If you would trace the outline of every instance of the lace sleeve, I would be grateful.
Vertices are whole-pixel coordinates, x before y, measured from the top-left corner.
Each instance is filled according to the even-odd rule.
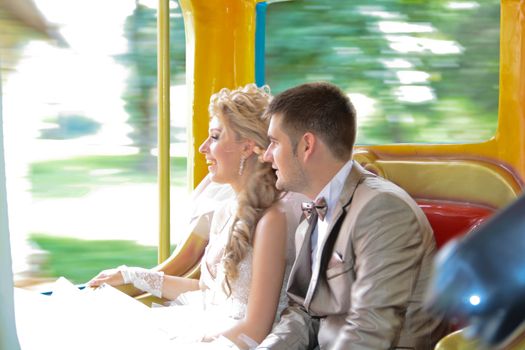
[[[128,267],[123,265],[118,268],[122,275],[125,283],[131,283],[137,288],[144,291],[152,294],[157,297],[162,297],[162,289],[164,278],[164,272],[158,271],[154,271],[138,267]]]

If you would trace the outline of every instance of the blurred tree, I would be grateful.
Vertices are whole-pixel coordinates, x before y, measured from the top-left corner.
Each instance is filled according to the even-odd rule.
[[[41,130],[40,138],[60,140],[71,139],[94,134],[99,131],[101,124],[98,122],[81,115],[60,114],[55,118],[53,118],[47,121],[56,125],[51,128],[46,128]]]
[[[128,41],[128,52],[116,58],[129,69],[129,76],[123,98],[125,102],[125,108],[129,116],[129,122],[133,129],[130,136],[135,146],[137,146],[142,159],[139,165],[145,170],[156,170],[156,160],[151,154],[152,148],[156,147],[157,137],[156,129],[157,109],[156,93],[157,85],[157,27],[156,20],[157,10],[146,6],[136,0],[134,12],[127,18],[125,25],[125,36]],[[171,79],[172,84],[184,82],[185,62],[184,49],[185,45],[183,21],[177,1],[170,1],[170,57]]]
[[[359,122],[358,142],[363,143],[416,142],[467,142],[487,139],[494,134],[497,122],[499,63],[499,0],[467,1],[379,0],[373,1],[299,0],[272,4],[268,9],[267,42],[267,81],[275,93],[302,82],[320,80],[331,81],[349,92],[362,94],[374,100],[372,111]]]
[[[358,0],[350,2],[335,0],[297,0],[275,3],[269,7],[267,34],[267,81],[275,93],[306,81],[325,80],[340,85],[345,91],[366,95],[373,104],[368,115],[361,114],[358,142],[366,144],[397,142],[471,142],[487,139],[494,134],[497,122],[499,62],[499,0],[468,1],[420,0]],[[130,70],[129,82],[124,96],[133,131],[131,137],[140,150],[147,168],[153,169],[155,162],[149,153],[156,143],[156,10],[144,6],[137,0],[135,11],[127,20],[125,34],[129,41],[129,52],[119,58]],[[184,81],[184,45],[183,22],[176,2],[172,2],[171,19],[171,54],[172,82]]]

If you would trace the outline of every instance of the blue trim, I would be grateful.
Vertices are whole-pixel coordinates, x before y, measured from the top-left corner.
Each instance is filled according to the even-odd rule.
[[[256,6],[256,17],[255,40],[255,79],[256,85],[260,87],[265,84],[265,36],[266,20],[266,16],[267,2],[259,2]]]
[[[43,291],[45,292],[41,292],[40,294],[49,296],[52,295],[53,291]],[[81,285],[76,285],[79,290],[82,290],[86,288],[86,285],[84,284],[79,284]]]

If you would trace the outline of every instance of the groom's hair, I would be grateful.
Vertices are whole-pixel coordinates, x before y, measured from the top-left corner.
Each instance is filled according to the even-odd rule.
[[[341,89],[334,85],[326,82],[316,82],[303,84],[289,89],[275,96],[265,113],[272,117],[278,116],[281,120],[281,127],[290,139],[295,155],[300,137],[307,132],[311,132],[320,138],[328,147],[336,158],[345,161],[351,157],[356,135],[356,113],[353,105],[349,98]]]

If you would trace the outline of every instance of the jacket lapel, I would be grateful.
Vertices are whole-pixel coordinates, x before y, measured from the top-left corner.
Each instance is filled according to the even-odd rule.
[[[288,296],[296,302],[302,305],[306,295],[311,278],[312,273],[311,268],[312,263],[311,260],[311,236],[316,224],[317,220],[310,220],[310,222],[307,226],[308,220],[305,219],[298,228],[298,230],[302,230],[306,229],[299,253],[296,258],[290,274],[290,279],[288,283]],[[300,235],[300,232],[296,233]]]
[[[325,249],[326,243],[334,235],[338,235],[338,230],[334,230],[334,228],[340,220],[344,220],[345,209],[351,202],[354,193],[359,183],[366,177],[372,175],[372,174],[363,169],[358,163],[354,161],[350,173],[346,179],[341,194],[334,210],[334,217],[327,229],[328,234],[324,236],[323,242],[318,242],[319,248],[324,253],[320,256],[326,255]],[[324,264],[318,263],[314,272],[312,272],[308,292],[305,298],[304,304],[307,310],[309,308],[317,286],[319,279],[320,270]]]

